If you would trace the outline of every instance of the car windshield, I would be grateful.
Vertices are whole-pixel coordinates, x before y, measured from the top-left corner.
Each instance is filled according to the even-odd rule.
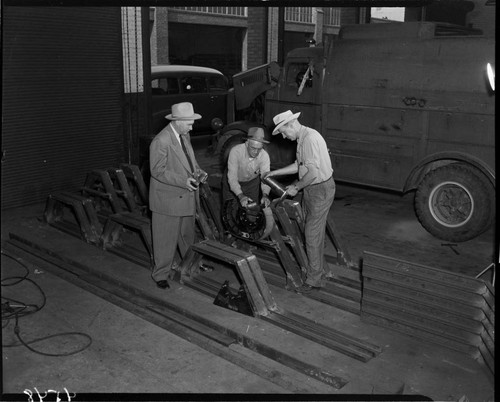
[[[227,91],[228,87],[225,77],[221,76],[210,76],[208,82],[209,80],[209,88],[211,92],[222,91]]]

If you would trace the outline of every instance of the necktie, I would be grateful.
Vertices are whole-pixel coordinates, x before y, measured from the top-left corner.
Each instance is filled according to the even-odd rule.
[[[182,148],[189,163],[191,170],[192,173],[194,173],[194,168],[193,163],[189,154],[186,147],[185,142],[185,135],[180,135],[180,140]]]

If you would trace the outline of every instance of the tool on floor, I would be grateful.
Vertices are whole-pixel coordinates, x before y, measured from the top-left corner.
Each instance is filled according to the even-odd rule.
[[[229,281],[226,280],[223,284],[217,295],[214,300],[213,304],[241,313],[246,315],[253,316],[252,310],[250,305],[245,291],[243,285],[241,286],[236,294],[232,292],[229,286]]]
[[[181,283],[188,281],[199,274],[199,270],[201,259],[205,256],[221,261],[234,267],[242,281],[242,285],[251,307],[252,315],[267,315],[272,311],[276,309],[276,304],[262,273],[260,266],[256,257],[252,254],[246,251],[238,249],[214,240],[205,240],[192,245],[186,254],[180,267],[181,275]]]

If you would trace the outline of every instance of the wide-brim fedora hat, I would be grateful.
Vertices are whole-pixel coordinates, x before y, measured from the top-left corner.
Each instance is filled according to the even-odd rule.
[[[201,118],[202,116],[194,112],[193,105],[189,102],[184,102],[172,105],[171,113],[166,116],[166,119],[173,120],[196,120]]]
[[[278,134],[278,130],[285,124],[293,120],[298,118],[300,116],[301,112],[299,112],[294,114],[291,110],[287,110],[287,111],[281,113],[277,115],[273,118],[273,121],[275,125],[275,127],[272,133],[272,135],[274,135]]]
[[[270,142],[266,140],[265,139],[265,133],[263,128],[259,127],[250,127],[248,131],[247,138],[247,140],[250,140],[259,142],[264,144],[268,144]]]

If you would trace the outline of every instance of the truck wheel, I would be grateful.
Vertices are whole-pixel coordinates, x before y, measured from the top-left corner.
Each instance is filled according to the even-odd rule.
[[[474,238],[488,229],[493,221],[495,200],[494,189],[485,176],[478,171],[461,164],[451,164],[431,171],[424,177],[417,190],[415,197],[414,205],[417,217],[424,228],[435,237],[446,241],[463,242]]]
[[[227,139],[222,146],[219,157],[219,161],[222,172],[226,168],[228,159],[229,153],[232,147],[239,144],[243,143],[245,141],[246,133],[240,132],[232,136]]]

